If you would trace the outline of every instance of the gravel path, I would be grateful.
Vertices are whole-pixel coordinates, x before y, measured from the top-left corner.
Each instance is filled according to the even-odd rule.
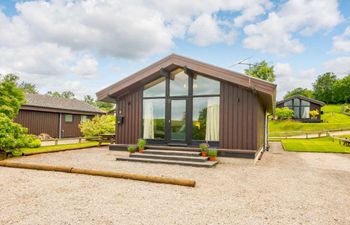
[[[104,148],[96,148],[38,155],[18,158],[13,160],[20,162],[60,165],[69,165],[78,167],[108,170],[195,179],[198,183],[195,188],[118,179],[52,172],[27,170],[0,167],[0,224],[197,224],[346,224],[350,224],[350,155],[315,153],[295,153],[282,151],[279,143],[271,143],[272,147],[254,167],[253,160],[246,159],[220,158],[220,164],[214,168],[199,168],[171,165],[149,164],[115,161],[115,156],[127,154],[122,152],[111,152]]]

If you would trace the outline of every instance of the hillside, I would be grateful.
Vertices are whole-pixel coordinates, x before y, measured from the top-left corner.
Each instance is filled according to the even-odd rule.
[[[350,130],[350,116],[345,115],[341,113],[341,105],[327,105],[321,108],[324,113],[320,118],[325,122],[321,123],[303,123],[295,121],[287,120],[289,121],[269,121],[269,136],[273,137],[284,136],[290,136],[302,134],[307,133],[317,133],[321,131],[332,130]]]

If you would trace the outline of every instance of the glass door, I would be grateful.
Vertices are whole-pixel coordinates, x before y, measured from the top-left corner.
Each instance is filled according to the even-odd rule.
[[[186,144],[187,134],[187,114],[186,116],[187,110],[187,100],[185,99],[171,99],[170,114],[170,143],[181,143]]]

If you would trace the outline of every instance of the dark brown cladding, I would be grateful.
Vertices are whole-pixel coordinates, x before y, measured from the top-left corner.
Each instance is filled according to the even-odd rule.
[[[18,115],[14,121],[29,129],[27,133],[37,135],[44,133],[48,134],[54,138],[58,138],[59,136],[60,125],[59,124],[60,113],[23,110],[21,109]],[[73,116],[73,122],[65,122],[65,115],[67,114],[61,113],[61,137],[63,138],[78,137],[83,135],[80,131],[79,124],[81,120],[82,115],[72,114],[68,114]],[[94,116],[86,115],[89,120]]]
[[[41,133],[46,133],[50,135],[52,137],[58,137],[59,135],[59,114],[57,113],[43,112],[34,111],[20,110],[20,111],[17,117],[14,121],[18,123],[27,128],[28,128],[28,132],[31,134],[39,135]]]
[[[142,118],[142,89],[124,96],[117,100],[117,115],[122,115],[124,118],[123,123],[116,125],[116,135],[117,143],[122,144],[133,144],[137,142],[137,139],[141,138],[141,132],[142,126],[141,122]]]
[[[252,90],[233,84],[226,82],[222,82],[221,88],[220,121],[220,148],[229,149],[256,150],[262,146],[264,141],[264,127],[265,111],[257,95]]]

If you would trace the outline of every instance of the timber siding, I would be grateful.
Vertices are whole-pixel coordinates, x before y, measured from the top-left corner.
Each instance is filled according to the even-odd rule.
[[[142,95],[143,89],[139,89],[139,90],[124,96],[117,100],[117,115],[121,115],[125,118],[122,124],[117,124],[116,131],[116,139],[119,144],[132,144],[137,143],[137,139],[141,138],[142,126]]]
[[[265,113],[261,103],[260,103],[257,95],[252,92],[254,91],[241,87],[237,85],[225,82],[222,82],[221,86],[220,115],[220,148],[229,149],[254,150],[258,149],[264,143],[264,119]]]
[[[46,133],[50,135],[52,137],[58,137],[59,135],[59,114],[55,113],[45,112],[32,111],[24,110],[20,110],[18,115],[16,119],[14,120],[15,122],[20,124],[25,127],[28,128],[28,132],[31,134],[39,135],[41,133]]]

